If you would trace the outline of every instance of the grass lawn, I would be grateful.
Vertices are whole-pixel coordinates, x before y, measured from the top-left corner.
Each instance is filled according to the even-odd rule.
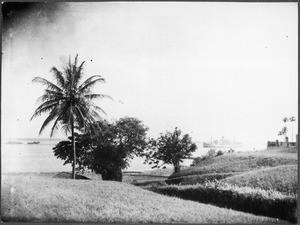
[[[298,187],[298,165],[286,165],[284,166],[280,166],[274,167],[258,170],[248,172],[233,176],[224,179],[222,180],[226,182],[234,185],[251,187],[254,188],[260,188],[266,190],[272,189],[280,192],[287,193],[291,193],[296,194]]]
[[[293,165],[298,164],[297,155],[295,148],[286,148],[282,149],[270,149],[261,151],[251,152],[244,152],[229,154],[227,154],[202,161],[199,165],[183,169],[182,169],[180,173],[174,174],[170,177],[172,178],[181,177],[191,175],[216,174],[214,173],[228,173],[245,172],[272,167],[280,166],[285,165]]]
[[[96,180],[75,180],[60,178],[53,178],[53,174],[24,174],[20,173],[18,174],[2,174],[1,189],[1,213],[3,221],[57,222],[86,222],[145,223],[246,223],[261,223],[283,223],[273,218],[262,217],[217,207],[213,206],[161,195],[139,188],[129,184],[117,182]]]

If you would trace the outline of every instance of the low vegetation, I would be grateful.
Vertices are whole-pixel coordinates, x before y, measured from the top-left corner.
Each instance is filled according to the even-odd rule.
[[[297,199],[295,195],[284,195],[279,192],[270,190],[268,191],[256,188],[255,189],[247,187],[240,187],[221,182],[209,182],[204,185],[175,185],[161,186],[153,185],[147,188],[158,193],[190,200],[197,201],[202,203],[211,204],[221,207],[252,213],[256,215],[262,215],[286,220],[292,222],[296,222]]]
[[[18,222],[22,221],[39,222],[82,222],[125,223],[235,223],[280,223],[284,222],[272,218],[257,216],[232,210],[217,207],[160,195],[134,186],[129,184],[112,181],[90,180],[77,180],[53,178],[50,174],[3,174],[2,179],[1,192],[1,213],[3,221],[11,221]]]

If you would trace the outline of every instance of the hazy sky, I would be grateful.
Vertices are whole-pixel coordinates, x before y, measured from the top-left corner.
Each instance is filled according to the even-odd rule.
[[[106,83],[95,87],[94,92],[110,94],[116,101],[105,100],[98,103],[107,113],[107,120],[116,119],[123,116],[133,116],[139,118],[150,128],[149,135],[155,137],[161,132],[172,129],[176,126],[190,134],[195,141],[203,141],[223,137],[233,140],[234,135],[237,141],[264,142],[278,138],[277,133],[283,126],[282,117],[298,116],[298,66],[297,45],[298,29],[297,3],[247,3],[165,2],[98,2],[93,3],[62,3],[58,9],[46,12],[42,10],[32,10],[11,26],[3,38],[2,103],[2,137],[38,137],[38,132],[46,115],[30,122],[30,118],[37,107],[36,100],[43,92],[43,87],[30,82],[34,76],[41,76],[52,81],[50,70],[52,66],[62,67],[63,60],[78,53],[80,61],[86,60],[85,74],[86,78],[94,74],[100,74],[106,79]],[[49,137],[50,127],[40,137]],[[64,137],[64,133],[58,132],[54,137]],[[297,121],[294,125],[294,134],[297,129]],[[289,131],[291,135],[291,123],[288,124]]]

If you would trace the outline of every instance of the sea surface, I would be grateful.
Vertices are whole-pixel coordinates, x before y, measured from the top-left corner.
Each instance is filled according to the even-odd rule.
[[[1,139],[1,169],[2,173],[13,172],[49,172],[72,171],[71,164],[64,165],[64,161],[60,159],[55,157],[53,151],[53,147],[62,139],[32,139],[21,138],[17,139]],[[144,164],[144,158],[137,157],[132,159],[129,167],[124,170],[133,171],[140,171],[149,170],[152,168],[148,165]],[[251,143],[247,144],[243,144],[243,147],[235,149],[236,153],[238,151],[261,150],[265,149],[266,145],[262,143]],[[209,150],[209,148],[203,148],[203,142],[196,142],[198,148],[192,157],[197,157],[205,155]],[[185,159],[182,165],[188,166],[192,163],[193,159]],[[33,142],[35,141],[39,141],[39,144],[28,144],[28,142]],[[18,142],[22,144],[9,144],[9,142]],[[171,165],[166,168],[172,168]]]

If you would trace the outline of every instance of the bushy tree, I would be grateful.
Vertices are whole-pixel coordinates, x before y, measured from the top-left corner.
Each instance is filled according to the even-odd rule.
[[[114,123],[110,123],[106,121],[96,122],[100,129],[97,136],[92,137],[88,134],[76,135],[76,146],[78,147],[77,160],[78,169],[90,169],[102,176],[103,180],[111,180],[122,181],[122,169],[128,168],[130,160],[135,156],[142,154],[147,145],[146,137],[146,133],[148,129],[141,121],[135,118],[127,117],[120,119]],[[54,154],[59,158],[65,160],[65,164],[70,162],[72,155],[67,149],[70,148],[70,142],[60,142],[54,149]]]
[[[158,168],[166,164],[172,164],[174,167],[174,172],[176,173],[180,171],[180,163],[186,158],[190,157],[197,148],[196,144],[192,142],[191,137],[187,134],[182,135],[182,131],[177,128],[172,132],[167,131],[165,134],[161,134],[159,138],[155,140],[156,139],[150,139],[148,147],[148,152],[143,156],[146,156],[145,164],[146,163],[153,165],[152,168]]]

